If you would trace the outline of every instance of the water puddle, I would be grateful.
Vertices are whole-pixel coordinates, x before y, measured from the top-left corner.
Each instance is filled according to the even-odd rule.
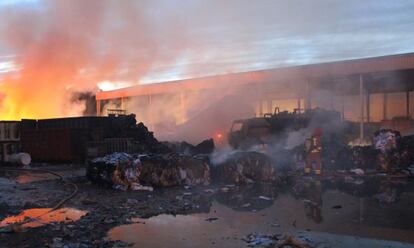
[[[21,214],[15,216],[11,216],[6,218],[0,222],[0,227],[4,227],[14,223],[18,223],[25,222],[21,227],[30,228],[39,227],[50,223],[61,222],[71,222],[79,220],[83,216],[87,214],[87,211],[84,211],[71,208],[64,208],[56,210],[52,212],[48,213],[51,209],[49,208],[35,208],[31,209],[24,210]]]
[[[47,173],[30,173],[32,174],[26,173],[28,174],[22,174],[16,177],[14,180],[15,181],[20,184],[25,184],[39,181],[52,180],[58,179],[57,177],[51,174]]]
[[[51,180],[56,180],[60,178],[52,174],[39,171],[30,171],[32,172],[24,171],[0,171],[0,178],[6,178],[15,182],[19,184],[26,184],[36,182]],[[79,169],[73,169],[57,170],[53,168],[52,167],[52,171],[55,171],[60,175],[65,178],[79,177],[85,175],[85,171],[83,168]],[[49,168],[44,168],[47,169]]]
[[[366,182],[361,183],[337,182],[324,182],[312,180],[302,180],[284,192],[275,193],[279,190],[274,187],[262,186],[237,187],[233,190],[219,193],[214,196],[209,213],[203,213],[187,215],[161,215],[146,219],[135,219],[136,223],[116,227],[109,231],[108,235],[110,239],[133,243],[135,247],[211,247],[245,247],[246,243],[242,239],[251,233],[257,233],[270,235],[287,233],[308,232],[316,232],[363,237],[374,239],[403,241],[414,243],[414,213],[412,209],[414,201],[414,188],[412,183],[404,183],[402,187],[400,183]],[[380,203],[373,195],[395,191],[397,202],[393,203]]]

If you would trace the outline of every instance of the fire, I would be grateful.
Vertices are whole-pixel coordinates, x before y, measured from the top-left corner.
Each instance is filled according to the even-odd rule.
[[[74,115],[81,113],[82,108],[76,105],[67,106],[72,93],[63,87],[60,86],[53,83],[53,79],[45,79],[37,77],[32,77],[34,82],[38,79],[43,80],[39,83],[31,83],[32,80],[23,75],[22,78],[14,79],[10,79],[1,83],[0,88],[1,95],[0,104],[0,119],[5,120],[18,120],[24,118],[50,118]]]

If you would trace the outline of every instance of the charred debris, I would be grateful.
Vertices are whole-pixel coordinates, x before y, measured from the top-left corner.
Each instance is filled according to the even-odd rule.
[[[150,190],[154,187],[207,185],[213,182],[244,184],[258,182],[279,183],[286,180],[292,175],[299,173],[322,175],[346,173],[356,173],[360,176],[368,172],[400,173],[411,177],[414,173],[414,136],[402,136],[397,130],[383,129],[377,126],[366,126],[366,132],[371,138],[363,143],[354,141],[358,138],[358,124],[343,120],[338,112],[319,109],[305,111],[281,112],[276,108],[274,113],[254,118],[242,120],[235,120],[228,135],[228,142],[232,148],[216,148],[212,138],[195,145],[184,142],[159,142],[143,123],[137,123],[134,115],[113,115],[106,117],[85,117],[37,120],[24,120],[12,124],[17,125],[16,138],[13,142],[13,153],[22,152],[30,155],[34,162],[64,163],[71,162],[87,162],[87,178],[95,184],[121,189]]]

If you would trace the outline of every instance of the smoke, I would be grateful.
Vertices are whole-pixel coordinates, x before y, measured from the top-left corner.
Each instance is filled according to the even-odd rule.
[[[21,68],[17,75],[3,77],[1,81],[0,90],[5,96],[2,101],[0,112],[1,119],[38,118],[43,118],[78,115],[89,111],[77,101],[72,101],[73,95],[79,92],[95,91],[98,83],[105,80],[126,80],[132,83],[137,83],[144,74],[149,71],[151,66],[161,62],[168,63],[182,51],[186,38],[182,33],[178,23],[174,33],[169,32],[173,41],[165,45],[162,38],[158,34],[159,30],[152,27],[149,2],[123,1],[121,5],[114,1],[104,0],[78,1],[41,1],[41,8],[29,8],[5,7],[0,13],[5,24],[1,26],[0,39],[9,50],[17,54],[15,63]]]
[[[96,90],[97,83],[105,81],[137,83],[185,78],[269,68],[273,67],[378,55],[410,51],[413,39],[410,30],[414,22],[410,7],[414,4],[410,1],[379,2],[339,1],[257,1],[253,4],[246,0],[212,1],[188,0],[126,1],[104,0],[73,0],[67,1],[39,0],[28,6],[21,4],[0,5],[0,53],[16,55],[13,62],[19,70],[12,75],[0,77],[0,91],[4,96],[1,103],[0,115],[1,119],[36,118],[54,117],[82,114],[86,109],[79,106],[73,107],[71,100],[74,92],[84,92]]]
[[[93,92],[80,92],[76,93],[76,92],[72,94],[71,104],[76,106],[80,106],[81,111],[83,109],[82,115],[87,116],[94,116],[96,113],[96,100],[95,96]]]

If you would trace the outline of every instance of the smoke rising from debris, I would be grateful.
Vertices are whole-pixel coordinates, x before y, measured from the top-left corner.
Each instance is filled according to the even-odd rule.
[[[413,3],[408,1],[364,3],[357,1],[332,1],[322,0],[317,2],[301,1],[261,1],[254,4],[249,1],[232,0],[228,1],[151,1],[75,0],[61,1],[43,0],[32,6],[10,5],[1,7],[0,42],[0,51],[5,51],[9,54],[16,54],[15,63],[21,69],[17,72],[1,78],[0,91],[3,95],[0,111],[1,119],[39,118],[78,115],[85,111],[79,106],[72,108],[71,101],[73,92],[96,90],[97,83],[104,81],[125,81],[134,83],[244,71],[296,64],[368,56],[407,51],[413,39],[407,30],[414,21],[410,11]]]

